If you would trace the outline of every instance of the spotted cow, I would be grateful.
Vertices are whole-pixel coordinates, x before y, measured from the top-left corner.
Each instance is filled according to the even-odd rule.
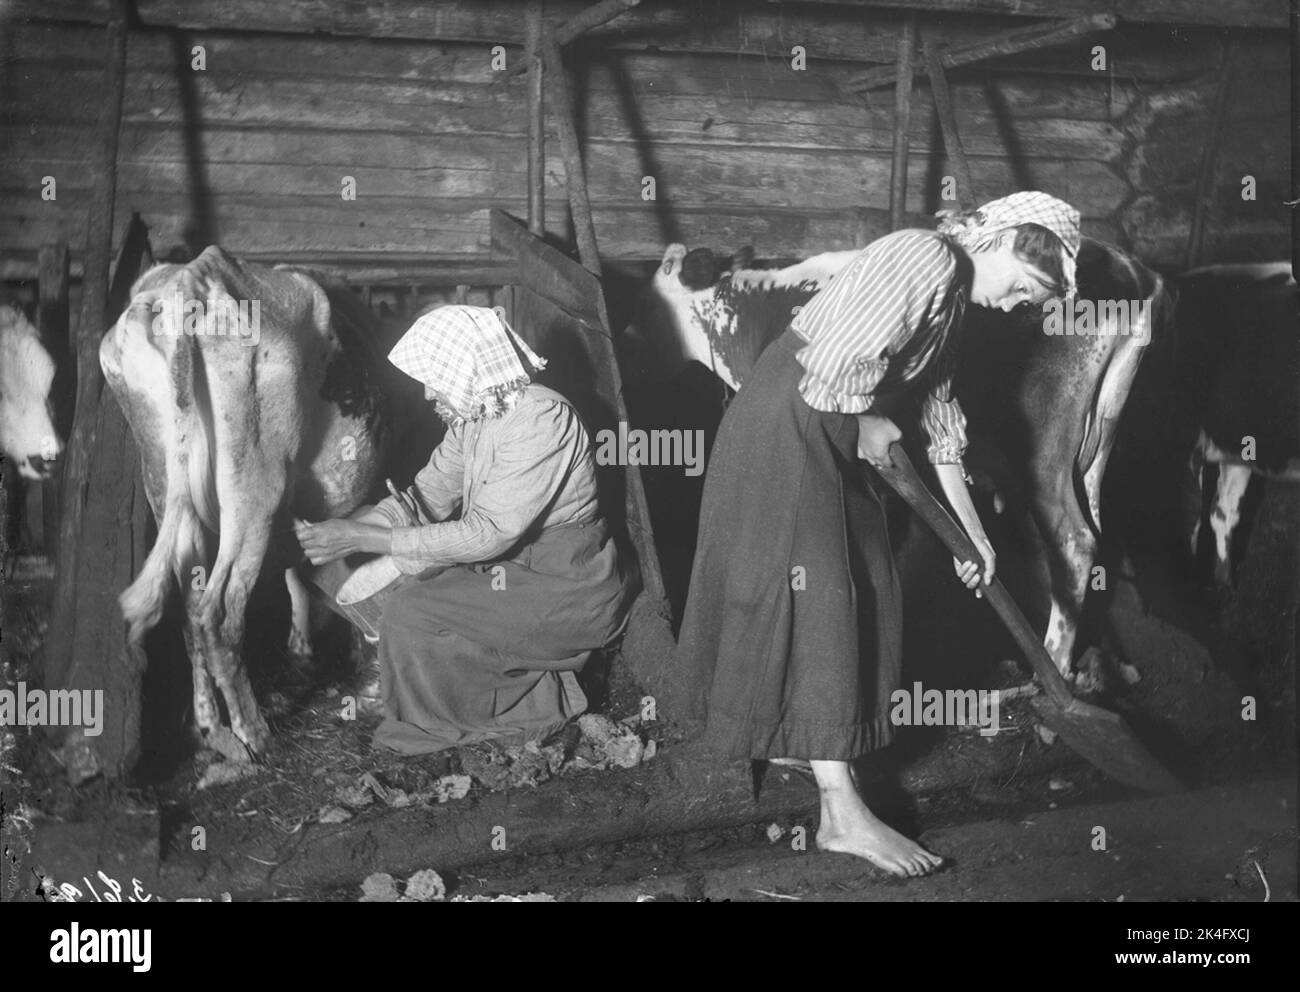
[[[1070,673],[1080,617],[1100,534],[1100,486],[1121,414],[1146,344],[1170,316],[1170,302],[1161,277],[1112,245],[1085,239],[1078,260],[1079,296],[1071,304],[1071,319],[1052,322],[1044,312],[1022,307],[1012,314],[970,306],[963,324],[955,390],[970,420],[970,467],[1023,494],[1042,542],[1050,581],[1050,611],[1044,644],[1061,672]],[[857,253],[850,251],[825,252],[786,268],[731,271],[710,279],[709,257],[670,245],[628,332],[635,354],[656,356],[648,365],[660,371],[693,359],[710,368],[732,389],[740,388],[764,348],[785,329],[794,311],[833,279]]]
[[[1195,432],[1189,462],[1190,544],[1195,556],[1203,524],[1203,489],[1213,465],[1217,466],[1217,480],[1209,518],[1213,539],[1215,584],[1225,592],[1232,584],[1232,544],[1247,490],[1253,477],[1300,482],[1300,444],[1298,418],[1300,299],[1289,262],[1266,264],[1218,265],[1194,269],[1177,278],[1176,334],[1172,348],[1175,388],[1187,411],[1181,422]]]

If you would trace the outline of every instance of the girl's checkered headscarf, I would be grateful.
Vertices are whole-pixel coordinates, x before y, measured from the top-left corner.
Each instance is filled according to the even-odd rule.
[[[534,353],[493,309],[456,305],[440,307],[420,317],[396,344],[387,357],[398,369],[442,395],[451,410],[439,411],[450,423],[499,416],[513,407],[535,373],[545,368],[546,362]]]
[[[1024,191],[991,201],[972,211],[961,213],[950,211],[940,212],[939,233],[950,236],[965,248],[978,250],[988,243],[998,231],[1030,223],[1043,227],[1055,234],[1063,246],[1062,267],[1065,283],[1064,296],[1072,296],[1076,291],[1076,261],[1080,243],[1080,215],[1078,210],[1060,199],[1038,191]]]

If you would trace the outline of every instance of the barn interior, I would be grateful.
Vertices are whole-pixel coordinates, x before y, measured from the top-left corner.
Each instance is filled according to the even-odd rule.
[[[1115,244],[1158,272],[1291,258],[1291,43],[1285,6],[1256,0],[753,0],[569,0],[472,2],[261,0],[10,0],[0,15],[0,283],[32,316],[58,370],[51,402],[68,447],[60,478],[23,487],[6,464],[6,677],[41,673],[48,683],[106,685],[123,714],[86,781],[171,781],[189,767],[181,716],[189,691],[176,628],[152,641],[149,658],[129,656],[115,602],[154,536],[132,439],[98,373],[97,346],[148,260],[185,262],[213,243],[246,260],[307,265],[344,276],[388,326],[405,327],[424,307],[446,301],[503,307],[513,326],[567,358],[564,391],[582,395],[592,429],[617,423],[715,431],[728,394],[699,364],[666,381],[650,377],[621,339],[668,244],[712,249],[720,261],[747,248],[764,268],[863,245],[901,226],[933,228],[935,213],[1021,189],[1043,189],[1079,207],[1083,236]],[[1102,560],[1116,579],[1089,603],[1087,638],[1142,675],[1131,714],[1158,741],[1193,754],[1182,769],[1213,780],[1253,767],[1294,767],[1297,496],[1280,483],[1255,492],[1237,545],[1242,567],[1233,595],[1210,608],[1173,516],[1181,454],[1159,451],[1130,415],[1106,480]],[[671,638],[685,597],[702,482],[677,468],[607,470],[606,495],[647,575],[640,630],[597,678],[604,707],[622,720],[648,695],[672,702]],[[949,582],[944,550],[900,513],[897,542],[908,602],[907,649],[929,680],[963,686],[993,684],[1016,649],[989,613]],[[925,783],[980,766],[966,738],[917,730],[880,775]],[[1046,623],[1044,586],[1005,525],[1007,582],[1035,623]],[[1269,700],[1267,731],[1243,743],[1224,706],[1247,691]],[[1161,384],[1139,380],[1138,417],[1159,416]],[[37,797],[30,802],[85,817],[90,799]],[[744,787],[731,787],[732,820],[746,820]],[[291,705],[278,726],[316,733]],[[688,819],[664,812],[657,829],[682,829]],[[562,842],[555,829],[536,840],[537,851]],[[338,858],[331,883],[356,868]]]

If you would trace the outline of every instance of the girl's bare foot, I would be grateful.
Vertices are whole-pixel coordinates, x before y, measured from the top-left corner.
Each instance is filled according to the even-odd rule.
[[[943,864],[943,859],[889,827],[873,814],[860,797],[853,781],[848,763],[840,761],[811,761],[820,794],[820,823],[816,840],[819,850],[849,854],[864,858],[883,870],[900,877],[917,877],[931,873]]]

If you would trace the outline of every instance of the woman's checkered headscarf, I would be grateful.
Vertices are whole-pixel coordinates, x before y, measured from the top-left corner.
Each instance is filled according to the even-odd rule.
[[[1060,199],[1038,191],[1024,191],[991,201],[972,211],[961,213],[950,211],[939,212],[938,232],[950,236],[965,248],[978,250],[987,244],[998,231],[1028,223],[1040,225],[1055,234],[1064,248],[1061,261],[1065,283],[1063,295],[1070,296],[1076,292],[1076,260],[1080,244],[1080,215],[1078,210]]]
[[[493,309],[456,305],[440,307],[420,317],[396,344],[387,357],[398,369],[442,395],[451,410],[439,411],[450,423],[500,415],[513,407],[535,373],[545,368],[546,362],[534,353]]]

